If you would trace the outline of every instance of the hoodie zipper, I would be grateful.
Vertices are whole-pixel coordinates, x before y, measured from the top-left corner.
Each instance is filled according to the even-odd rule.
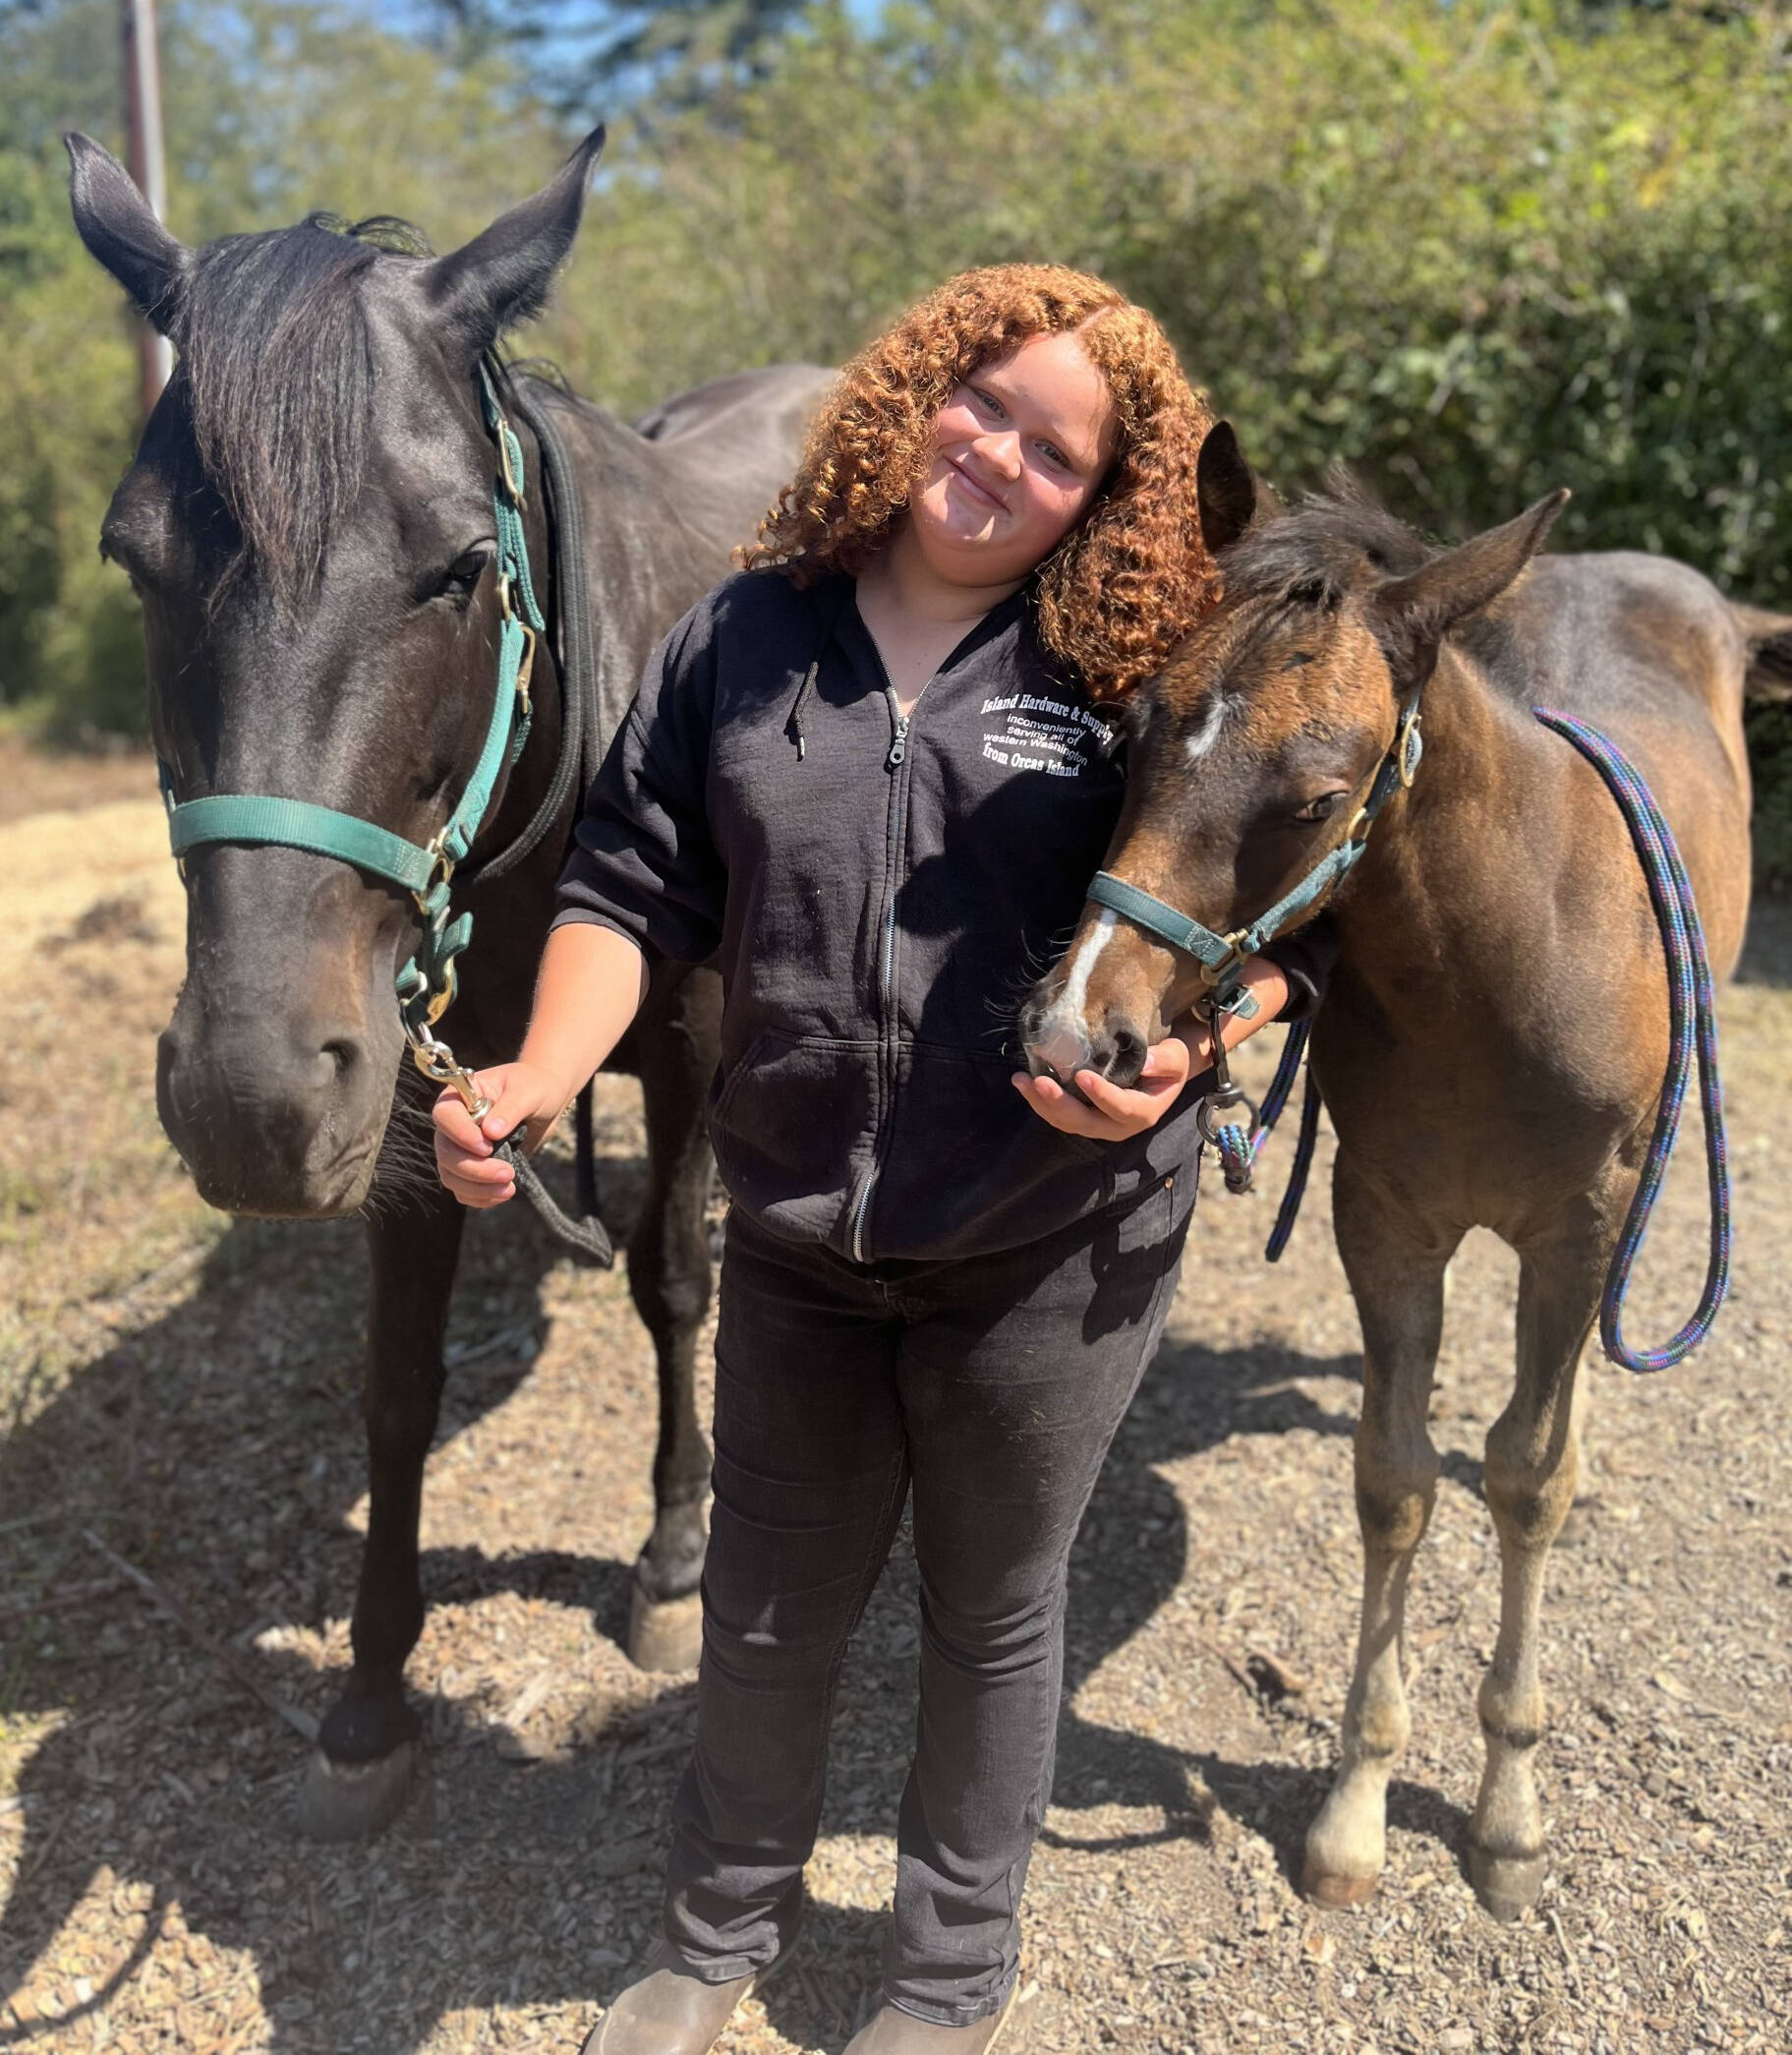
[[[883,766],[893,779],[889,810],[890,852],[879,955],[880,1036],[885,1111],[874,1140],[873,1154],[853,1206],[849,1254],[855,1262],[867,1262],[866,1236],[871,1204],[887,1152],[897,1072],[894,966],[896,931],[896,897],[898,890],[906,796],[908,742],[913,718],[925,687],[908,714],[902,713],[894,687],[886,681],[885,690],[892,723],[892,735]]]

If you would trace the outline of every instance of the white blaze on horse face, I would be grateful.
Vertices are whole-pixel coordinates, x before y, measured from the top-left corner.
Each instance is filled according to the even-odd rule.
[[[1216,693],[1198,727],[1187,738],[1185,744],[1186,758],[1191,764],[1197,762],[1210,751],[1217,739],[1226,718],[1229,703],[1225,697]]]
[[[1044,1022],[1031,1054],[1064,1082],[1088,1065],[1091,1049],[1083,1014],[1090,977],[1100,954],[1116,928],[1119,914],[1105,908],[1098,913],[1095,926],[1081,943],[1071,961],[1066,982]]]

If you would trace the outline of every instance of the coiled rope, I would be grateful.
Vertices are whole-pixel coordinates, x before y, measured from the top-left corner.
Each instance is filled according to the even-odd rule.
[[[1726,1133],[1718,1064],[1714,986],[1694,889],[1671,830],[1639,772],[1608,737],[1574,716],[1533,706],[1534,718],[1570,742],[1599,772],[1625,818],[1643,869],[1662,941],[1667,971],[1670,1013],[1669,1055],[1650,1142],[1601,1294],[1600,1336],[1605,1356],[1635,1374],[1654,1373],[1677,1365],[1707,1336],[1728,1291],[1733,1227]],[[1695,1313],[1670,1340],[1656,1348],[1633,1348],[1624,1338],[1621,1324],[1630,1281],[1671,1160],[1696,1055],[1705,1137],[1710,1224],[1706,1275]],[[1278,1069],[1253,1135],[1237,1126],[1219,1131],[1218,1145],[1229,1190],[1247,1187],[1255,1158],[1287,1102],[1307,1042],[1307,1023],[1290,1028]],[[1311,1169],[1321,1096],[1309,1070],[1302,1115],[1287,1187],[1264,1254],[1270,1262],[1279,1260],[1293,1231]]]

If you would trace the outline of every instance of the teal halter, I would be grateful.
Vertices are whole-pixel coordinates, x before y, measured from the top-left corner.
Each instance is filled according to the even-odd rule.
[[[525,498],[522,448],[499,404],[490,369],[482,363],[479,378],[483,414],[499,459],[493,491],[500,623],[496,692],[482,750],[458,803],[442,829],[427,846],[410,842],[370,821],[308,801],[264,795],[216,794],[177,803],[169,767],[158,764],[174,855],[179,860],[198,848],[220,843],[291,847],[337,859],[412,893],[425,925],[418,946],[396,975],[401,1022],[419,1067],[435,1082],[453,1085],[477,1117],[484,1109],[473,1080],[432,1030],[456,994],[455,960],[471,942],[472,914],[448,920],[451,880],[476,840],[500,774],[515,764],[528,738],[531,722],[530,682],[536,647],[546,623],[532,584],[522,515]]]
[[[1242,1006],[1243,966],[1275,937],[1313,911],[1359,860],[1376,817],[1396,790],[1411,788],[1422,757],[1418,697],[1416,693],[1404,708],[1394,740],[1344,839],[1276,903],[1252,923],[1225,935],[1215,931],[1147,892],[1105,870],[1098,872],[1088,888],[1087,898],[1137,925],[1176,950],[1194,958],[1214,1008],[1253,1013],[1254,1006]]]

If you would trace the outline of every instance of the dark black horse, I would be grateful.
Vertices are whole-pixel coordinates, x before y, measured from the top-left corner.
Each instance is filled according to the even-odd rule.
[[[497,676],[492,441],[482,415],[478,372],[509,326],[538,310],[577,232],[599,130],[547,187],[452,255],[405,252],[397,223],[348,233],[324,218],[188,250],[164,231],[116,160],[84,137],[71,138],[73,213],[87,248],[176,344],[180,362],[104,521],[103,549],[129,572],[145,608],[152,738],[183,800],[217,792],[311,800],[426,844],[449,817],[480,752]],[[312,1831],[348,1836],[383,1825],[403,1795],[418,1727],[401,1676],[423,1622],[417,1548],[421,1486],[444,1379],[442,1344],[463,1217],[427,1169],[427,1086],[404,1062],[393,973],[417,941],[418,911],[409,894],[299,848],[219,844],[188,856],[188,976],[158,1052],[162,1122],[209,1204],[240,1213],[325,1217],[367,1207],[371,1277],[366,1386],[371,1506],[347,1686],[324,1720],[303,1813]],[[784,479],[828,374],[788,367],[740,377],[672,400],[638,431],[540,384],[501,380],[508,413],[549,408],[575,469],[596,652],[598,729],[614,729],[652,644],[723,568]],[[704,1213],[713,1173],[701,1114],[715,1056],[721,991],[713,973],[664,966],[615,1063],[643,1081],[650,1183],[628,1255],[631,1292],[657,1348],[662,1399],[654,1530],[638,1561],[630,1654],[663,1669],[693,1662],[710,1454],[693,1404],[694,1345],[711,1290]],[[536,849],[500,878],[464,894],[478,930],[440,1032],[470,1065],[504,1061],[518,1047],[579,792],[573,779]],[[552,633],[537,658],[530,742],[494,795],[465,873],[512,845],[553,793],[565,710]],[[524,432],[527,547],[549,624],[566,625],[538,438]]]

